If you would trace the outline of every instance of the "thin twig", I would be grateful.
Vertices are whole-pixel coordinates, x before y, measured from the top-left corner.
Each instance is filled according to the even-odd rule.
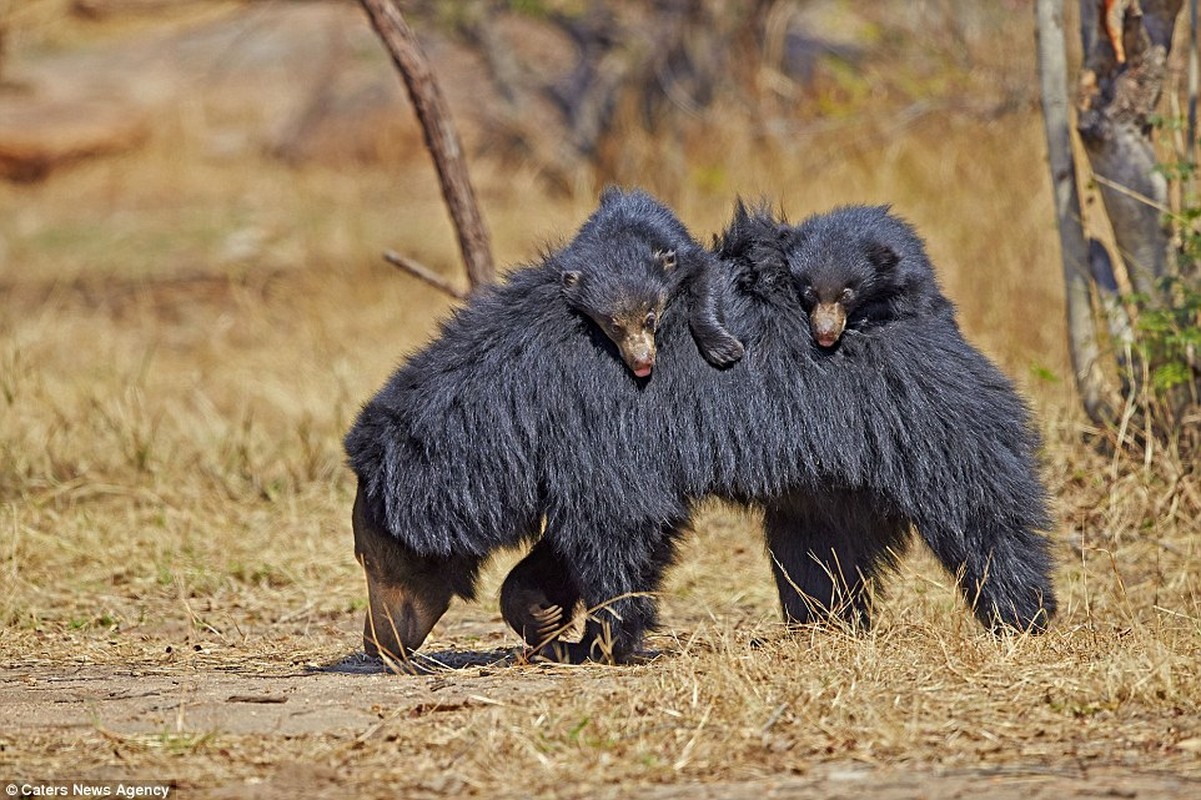
[[[391,264],[403,270],[456,299],[465,299],[468,295],[467,291],[456,286],[445,277],[414,260],[390,250],[383,253],[383,258]]]
[[[1161,213],[1180,219],[1178,215],[1167,205],[1094,172],[1092,176],[1093,180],[1102,185],[1112,189],[1150,207]]]
[[[466,165],[463,147],[450,116],[449,108],[435,79],[432,67],[422,51],[415,33],[405,20],[396,0],[359,0],[399,72],[422,127],[427,147],[434,161],[443,195],[452,218],[462,254],[472,288],[495,281],[495,274],[488,231],[482,217]]]

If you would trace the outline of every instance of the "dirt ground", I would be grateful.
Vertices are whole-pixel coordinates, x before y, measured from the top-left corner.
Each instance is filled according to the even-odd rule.
[[[266,669],[260,664],[178,667],[162,664],[103,666],[83,664],[66,669],[34,664],[0,670],[0,702],[5,710],[4,739],[63,740],[86,734],[119,743],[174,731],[177,736],[217,735],[226,740],[253,738],[266,747],[281,740],[315,739],[332,748],[351,748],[373,739],[386,740],[391,730],[430,714],[466,725],[476,708],[520,704],[529,693],[543,691],[560,682],[564,668],[552,666],[511,668],[514,650],[430,652],[430,658],[474,665],[423,677],[398,676],[358,654],[330,664],[301,664],[288,671]],[[1085,763],[1054,766],[1014,763],[978,768],[875,764],[854,759],[813,765],[793,774],[699,783],[621,783],[559,787],[558,796],[680,798],[872,798],[876,800],[911,798],[1188,798],[1201,791],[1201,778],[1151,764]],[[109,769],[74,771],[72,778],[99,780],[137,779],[168,782],[180,797],[249,798],[289,796],[338,797],[353,789],[369,795],[371,785],[358,785],[353,776],[312,762],[282,763],[264,776],[203,786],[163,771]],[[450,796],[471,791],[451,767],[442,781],[415,788],[404,796]],[[50,780],[64,776],[30,775],[19,763],[0,780]],[[589,676],[587,691],[598,692],[621,677]],[[502,787],[496,793],[502,796],[531,796],[519,787]]]
[[[892,64],[868,64],[866,87],[884,73],[935,97],[900,109],[851,105],[799,129],[794,148],[764,154],[762,140],[717,124],[670,199],[697,232],[718,230],[735,195],[778,197],[793,216],[851,201],[890,202],[922,230],[968,336],[1012,375],[1035,409],[1046,441],[1042,465],[1054,500],[1059,618],[1045,637],[987,635],[966,612],[950,581],[919,551],[900,565],[871,632],[782,629],[756,514],[714,505],[703,510],[660,597],[664,617],[649,663],[617,668],[528,663],[495,607],[499,583],[518,553],[502,553],[484,574],[477,604],[455,603],[424,648],[415,674],[394,674],[360,652],[365,590],[349,534],[352,487],[339,442],[358,406],[453,307],[446,297],[385,267],[378,254],[393,247],[458,279],[458,258],[437,185],[395,78],[362,19],[348,3],[198,3],[176,16],[65,23],[65,2],[38,0],[22,5],[0,102],[0,135],[9,109],[99,103],[122,120],[120,150],[70,158],[36,183],[0,183],[0,780],[167,781],[174,797],[327,797],[964,798],[1201,797],[1201,493],[1195,464],[1162,452],[1127,457],[1095,451],[1071,391],[1053,217],[1032,78],[1033,35],[1027,3],[997,5],[1016,22],[965,35],[973,57],[963,74],[993,71],[1005,97],[964,96],[942,75],[910,76],[904,49],[893,41]],[[470,112],[480,101],[479,66],[445,39],[429,43],[466,137],[499,262],[519,263],[579,225],[596,196],[549,197],[532,168],[488,159]],[[332,115],[300,143],[290,138],[339,35],[350,56],[335,77]]]

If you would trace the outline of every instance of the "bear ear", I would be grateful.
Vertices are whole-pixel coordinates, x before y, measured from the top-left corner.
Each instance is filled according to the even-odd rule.
[[[675,249],[663,249],[654,251],[654,258],[662,269],[666,272],[671,272],[677,265],[677,255]]]
[[[575,287],[580,283],[582,276],[580,272],[575,270],[566,270],[561,275],[561,283],[564,289],[570,289]]]
[[[896,267],[900,260],[900,256],[889,246],[882,242],[872,242],[868,244],[866,253],[869,261],[875,268],[881,271],[889,271]]]
[[[602,207],[618,201],[622,195],[622,191],[620,187],[610,184],[603,189],[600,198],[600,204]]]

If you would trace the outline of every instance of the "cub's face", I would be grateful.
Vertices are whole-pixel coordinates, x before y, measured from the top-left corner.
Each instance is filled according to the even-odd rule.
[[[885,244],[857,237],[845,231],[830,231],[828,236],[802,236],[788,254],[788,260],[802,306],[808,315],[811,332],[815,342],[823,348],[834,348],[840,340],[849,323],[864,321],[887,312],[888,297],[893,290],[893,274],[899,259],[896,253]]]
[[[561,274],[563,292],[570,305],[587,316],[616,346],[624,363],[637,378],[648,378],[653,371],[656,357],[655,336],[670,293],[670,277],[676,266],[676,252],[670,249],[648,250],[633,260],[627,256],[612,263],[599,263],[585,267],[565,269]]]

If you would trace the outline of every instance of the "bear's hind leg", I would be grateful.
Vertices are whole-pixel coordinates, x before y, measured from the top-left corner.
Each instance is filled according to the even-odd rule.
[[[1019,631],[1043,632],[1056,612],[1056,599],[1052,581],[1053,561],[1047,539],[1029,527],[1024,527],[984,507],[970,519],[963,530],[937,519],[919,522],[919,532],[947,571],[955,576],[966,601],[982,624],[995,631],[1005,627]]]
[[[804,624],[840,618],[853,626],[870,626],[872,594],[879,589],[873,581],[881,571],[890,566],[907,547],[910,538],[908,523],[876,512],[868,495],[850,492],[817,495],[794,495],[769,503],[765,509],[765,534],[785,621],[790,624]]]

